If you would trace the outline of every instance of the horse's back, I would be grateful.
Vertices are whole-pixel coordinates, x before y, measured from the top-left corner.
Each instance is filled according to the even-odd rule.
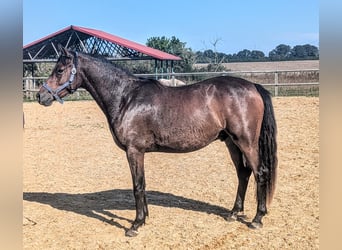
[[[205,85],[213,85],[222,90],[229,91],[227,92],[239,90],[250,91],[254,91],[255,89],[254,83],[242,78],[230,76],[219,76],[212,78],[206,79],[198,83],[198,84]]]

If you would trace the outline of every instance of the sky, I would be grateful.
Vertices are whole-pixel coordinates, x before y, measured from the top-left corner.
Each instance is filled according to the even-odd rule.
[[[244,49],[263,51],[266,55],[278,45],[283,44],[291,46],[309,44],[319,47],[319,0],[278,0],[274,1],[264,0],[257,1],[253,0],[169,0],[165,1],[155,0],[126,0],[122,1],[110,0],[61,0],[57,1],[35,0],[23,0],[23,46],[66,27],[73,25],[101,30],[145,45],[148,38],[164,36],[168,38],[175,37],[186,43],[186,47],[190,48],[194,51],[202,51],[210,49],[229,54],[236,53]]]

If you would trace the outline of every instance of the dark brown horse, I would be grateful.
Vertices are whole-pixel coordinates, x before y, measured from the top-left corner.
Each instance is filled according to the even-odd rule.
[[[156,80],[138,78],[131,74],[113,66],[110,62],[84,54],[66,50],[61,47],[61,54],[52,73],[37,95],[38,102],[43,105],[48,106],[55,100],[63,102],[62,98],[80,87],[84,88],[91,94],[106,116],[115,142],[126,153],[132,175],[133,189],[136,205],[136,217],[130,229],[126,232],[126,236],[135,236],[138,232],[138,228],[144,224],[148,211],[145,189],[144,162],[144,153],[149,152],[168,152],[173,153],[194,151],[202,148],[214,141],[219,139],[225,142],[235,165],[239,182],[235,203],[227,219],[236,220],[240,212],[243,212],[245,195],[251,172],[254,176],[257,184],[257,212],[249,227],[254,228],[262,227],[262,218],[267,212],[266,204],[271,201],[275,187],[277,162],[276,125],[270,94],[260,85],[255,84],[243,79],[228,76],[211,78],[195,84],[176,88],[163,86]]]

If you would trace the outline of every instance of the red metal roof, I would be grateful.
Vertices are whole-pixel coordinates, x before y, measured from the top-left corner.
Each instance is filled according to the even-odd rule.
[[[71,29],[76,26],[72,26],[72,25],[70,26],[58,31],[51,34],[42,38],[28,44],[23,47],[23,49],[25,49],[32,46],[49,39],[55,36]]]
[[[68,27],[49,35],[31,43],[24,46],[23,48],[25,49],[29,47],[54,37],[55,36],[72,29],[76,31],[80,32],[117,44],[137,51],[144,54],[160,60],[182,60],[180,57],[158,50],[138,43],[116,36],[103,31],[98,30],[89,28],[81,27],[72,25]]]

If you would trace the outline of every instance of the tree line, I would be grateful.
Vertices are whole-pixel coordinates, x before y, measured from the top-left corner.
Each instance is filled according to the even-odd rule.
[[[315,46],[309,44],[301,45],[297,45],[293,47],[283,44],[277,46],[266,55],[264,52],[257,50],[251,50],[245,49],[233,54],[227,54],[217,51],[216,47],[218,40],[212,43],[213,49],[209,49],[202,51],[194,51],[190,48],[186,47],[186,43],[173,36],[170,38],[164,36],[160,37],[152,37],[147,40],[146,45],[153,48],[181,57],[183,61],[174,63],[176,64],[175,72],[187,72],[194,71],[192,66],[196,63],[204,63],[209,64],[205,70],[210,71],[214,71],[225,70],[221,63],[238,62],[254,62],[275,61],[298,60],[319,60],[319,49]]]
[[[195,54],[197,58],[198,63],[211,63],[219,60],[221,63],[238,62],[249,62],[272,61],[297,60],[315,60],[319,59],[319,51],[317,47],[309,44],[301,45],[297,45],[293,47],[284,44],[280,44],[274,49],[269,52],[267,57],[262,51],[256,50],[252,50],[245,49],[233,54],[227,54],[219,52],[216,52],[210,49],[202,52],[198,50]]]

